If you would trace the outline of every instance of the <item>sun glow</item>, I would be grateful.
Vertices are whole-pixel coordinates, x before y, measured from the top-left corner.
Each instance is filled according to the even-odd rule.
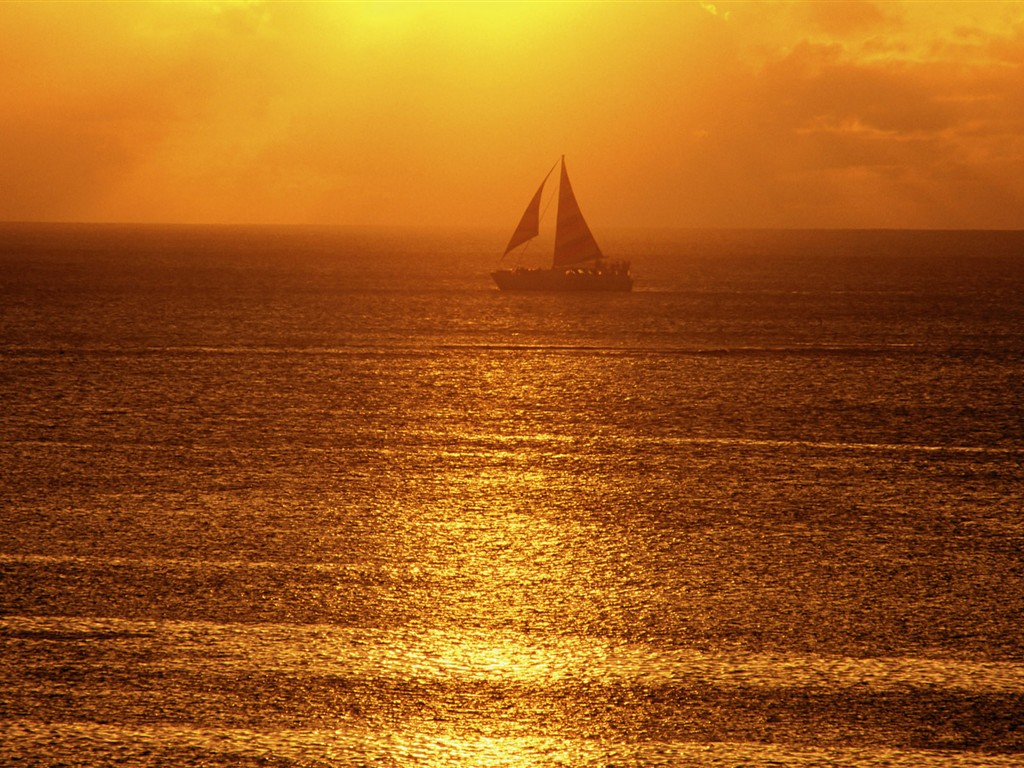
[[[503,223],[520,204],[523,184],[562,153],[569,155],[593,216],[610,224],[796,226],[1024,226],[1024,157],[1018,142],[1024,123],[1017,96],[1024,85],[1024,5],[1008,2],[962,3],[923,2],[610,4],[606,3],[235,3],[144,4],[4,4],[0,9],[0,91],[3,95],[0,219],[462,224]]]

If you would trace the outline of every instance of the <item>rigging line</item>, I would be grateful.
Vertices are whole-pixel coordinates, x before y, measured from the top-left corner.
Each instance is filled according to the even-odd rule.
[[[538,218],[538,227],[545,217],[546,213],[552,202],[555,198],[555,194],[549,194],[545,205]],[[545,186],[548,179],[560,162],[564,162],[564,154],[561,159],[553,164],[543,179],[541,185],[542,189]],[[519,257],[525,256],[535,238],[531,238],[530,240],[526,241],[525,246],[520,252]],[[508,250],[499,258],[499,265],[508,254]]]
[[[520,259],[526,256],[526,255],[534,241],[535,238],[532,238],[526,242],[521,250],[519,254]]]
[[[553,193],[548,195],[548,199],[542,210],[539,218],[539,222],[543,221],[546,215],[547,211],[550,207],[552,203],[556,198],[557,194]],[[554,164],[544,179],[545,185],[548,178],[554,170],[554,168],[558,165],[558,161]],[[561,191],[559,187],[558,193],[559,195]]]
[[[557,193],[551,192],[548,196],[547,200],[542,209],[538,219],[538,229],[545,218],[548,210],[553,202],[557,197]],[[543,184],[545,184],[550,176],[561,161],[556,161],[544,178]],[[530,246],[534,241],[535,238],[529,240],[521,255],[525,256]],[[558,193],[561,193],[559,188]]]
[[[547,200],[540,213],[538,220],[538,228],[544,222],[547,213],[552,203],[557,198],[557,192],[552,192],[547,195]],[[534,243],[537,238],[531,238],[524,246],[520,252],[520,256],[521,258],[526,256],[530,248]],[[550,170],[547,177],[546,175],[544,182],[546,183],[548,176],[550,176],[551,171]]]

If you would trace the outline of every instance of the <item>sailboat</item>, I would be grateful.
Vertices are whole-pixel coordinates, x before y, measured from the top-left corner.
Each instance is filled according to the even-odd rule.
[[[554,250],[551,268],[527,268],[522,266],[509,269],[501,269],[490,273],[501,291],[631,291],[633,286],[629,263],[623,261],[607,262],[604,257],[580,210],[570,183],[563,154],[560,163],[560,174]],[[545,185],[554,170],[554,165],[545,176],[514,231],[504,252],[503,257],[535,238],[539,232],[541,200]]]

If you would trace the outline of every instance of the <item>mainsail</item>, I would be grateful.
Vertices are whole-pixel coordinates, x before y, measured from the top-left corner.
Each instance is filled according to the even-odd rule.
[[[570,184],[563,156],[561,163],[561,170],[553,264],[558,266],[602,259],[602,254],[581,212]]]

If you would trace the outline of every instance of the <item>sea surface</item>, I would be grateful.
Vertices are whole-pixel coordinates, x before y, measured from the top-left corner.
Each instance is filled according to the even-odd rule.
[[[0,765],[26,766],[1021,766],[1024,755],[1024,232],[774,231],[596,232],[609,257],[632,259],[637,290],[625,295],[503,295],[489,280],[507,233],[478,230],[222,228],[0,224]]]

